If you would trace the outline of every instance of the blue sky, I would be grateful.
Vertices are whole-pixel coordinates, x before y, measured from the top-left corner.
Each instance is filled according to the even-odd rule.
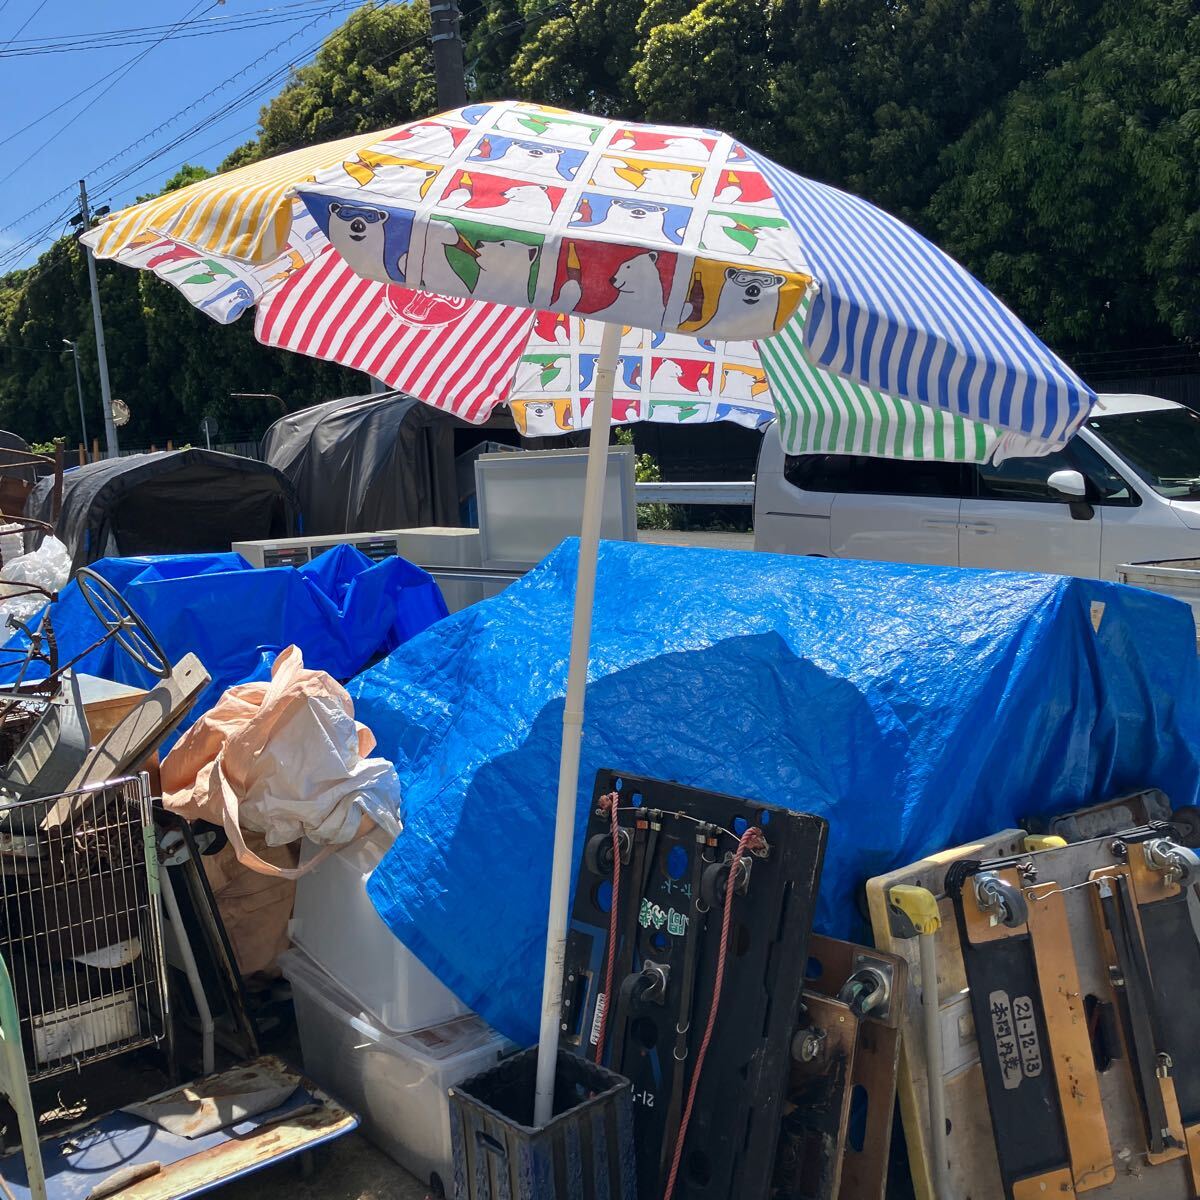
[[[259,108],[282,88],[286,67],[310,61],[319,43],[353,11],[350,0],[141,0],[119,5],[98,5],[77,0],[0,0],[0,91],[7,101],[0,114],[0,272],[29,263],[64,229],[67,216],[76,211],[77,181],[86,175],[93,204],[110,204],[114,210],[140,194],[155,191],[184,161],[213,167],[234,147],[254,135]],[[87,42],[91,48],[65,53],[28,53],[53,38]],[[99,32],[137,44],[93,46]],[[170,37],[154,45],[173,25],[186,20]]]

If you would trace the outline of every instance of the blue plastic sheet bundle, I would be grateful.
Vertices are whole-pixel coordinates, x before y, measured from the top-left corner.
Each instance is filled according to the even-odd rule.
[[[338,545],[304,566],[254,569],[236,553],[104,559],[91,567],[111,582],[149,626],[172,664],[191,651],[199,657],[213,680],[183,722],[180,731],[209,709],[232,684],[268,678],[277,653],[292,643],[300,646],[306,665],[345,681],[378,655],[394,648],[447,614],[437,583],[421,569],[395,556],[375,564],[354,547]],[[51,613],[61,662],[97,642],[104,632],[74,581],[63,590]],[[155,681],[111,640],[86,656],[76,667],[77,671],[147,689]],[[0,654],[7,665],[27,642],[23,634],[12,639]],[[2,674],[10,679],[14,671],[9,666]]]
[[[582,834],[595,770],[608,766],[821,814],[831,825],[817,925],[833,936],[861,933],[855,898],[864,879],[1038,813],[1050,814],[1145,786],[1160,786],[1177,805],[1196,802],[1200,737],[1200,685],[1191,612],[1176,601],[1117,585],[1054,577],[606,543],[601,546],[577,833]],[[529,1045],[537,1033],[560,731],[578,543],[568,542],[502,595],[444,620],[360,676],[350,687],[358,711],[400,773],[406,828],[369,882],[370,898],[397,936],[459,996],[507,1036]]]

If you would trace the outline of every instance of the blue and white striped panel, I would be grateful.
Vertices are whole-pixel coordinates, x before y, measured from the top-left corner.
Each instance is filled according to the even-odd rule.
[[[1061,444],[1079,427],[1095,399],[1094,392],[977,280],[924,237],[865,200],[802,177],[749,150],[773,190],[778,207],[792,225],[819,285],[804,326],[804,343],[811,358],[825,368],[878,389],[1039,439]]]

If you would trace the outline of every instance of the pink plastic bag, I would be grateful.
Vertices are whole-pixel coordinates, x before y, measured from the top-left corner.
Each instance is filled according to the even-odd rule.
[[[344,845],[391,817],[398,832],[399,787],[393,766],[385,759],[368,757],[376,744],[372,731],[354,721],[352,702],[347,692],[327,673],[304,668],[300,648],[290,645],[275,661],[270,682],[235,685],[185,733],[162,765],[163,805],[190,820],[201,819],[223,826],[241,864],[262,874],[294,879],[313,867],[337,846]],[[305,835],[326,848],[304,867],[292,869],[267,862],[246,845],[244,830],[262,834],[268,846],[286,845]]]

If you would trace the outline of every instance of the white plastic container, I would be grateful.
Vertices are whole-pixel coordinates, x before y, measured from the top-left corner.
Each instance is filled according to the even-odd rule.
[[[424,1183],[453,1192],[451,1132],[447,1091],[451,1086],[490,1067],[517,1048],[486,1025],[479,1016],[469,1015],[435,1027],[394,1036],[378,1028],[346,992],[300,951],[292,950],[280,955],[279,966],[292,987],[305,1071],[316,1082],[361,1117],[363,1133],[377,1146]]]
[[[367,880],[390,846],[386,833],[378,832],[356,841],[332,856],[298,880],[291,931],[292,941],[393,1034],[438,1025],[470,1012],[392,933],[372,905],[365,891]],[[317,852],[317,847],[305,841],[300,861],[309,861]]]

